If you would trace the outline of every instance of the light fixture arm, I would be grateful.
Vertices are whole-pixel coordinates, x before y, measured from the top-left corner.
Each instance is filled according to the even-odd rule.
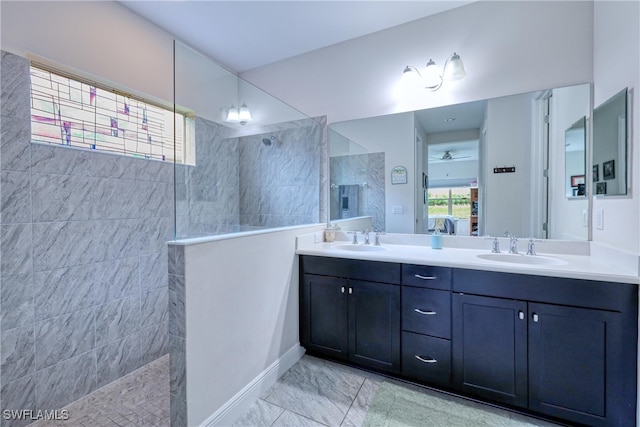
[[[416,67],[407,65],[404,70],[402,74],[407,73],[416,72],[421,79],[422,79],[422,76],[418,69]]]
[[[461,79],[466,76],[462,62],[458,54],[455,52],[448,56],[442,69],[442,74],[435,63],[431,58],[426,65],[426,71],[427,75],[425,79],[416,67],[407,65],[404,70],[403,75],[410,75],[406,73],[416,72],[419,77],[425,86],[425,88],[431,91],[436,91],[440,89],[444,82],[444,78],[447,72],[448,67],[454,67],[453,71],[450,74],[448,79],[453,81]]]

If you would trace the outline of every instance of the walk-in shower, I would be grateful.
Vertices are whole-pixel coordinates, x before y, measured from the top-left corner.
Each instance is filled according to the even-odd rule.
[[[184,133],[184,147],[191,160],[176,165],[176,190],[175,237],[179,239],[249,231],[260,229],[317,223],[328,220],[320,217],[321,206],[326,205],[321,176],[326,170],[320,163],[326,160],[326,118],[310,118],[227,71],[210,60],[176,41],[175,52],[175,104],[190,111],[184,114],[192,120]],[[245,124],[226,121],[221,113],[229,105],[246,104],[252,111],[252,120]]]

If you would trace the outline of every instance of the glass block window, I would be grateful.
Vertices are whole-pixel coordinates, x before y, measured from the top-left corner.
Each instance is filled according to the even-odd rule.
[[[101,87],[93,83],[73,78],[31,65],[31,137],[33,141],[64,145],[128,155],[143,158],[182,163],[186,163],[185,144],[187,128],[185,115],[176,113],[174,123],[174,112],[142,100]]]

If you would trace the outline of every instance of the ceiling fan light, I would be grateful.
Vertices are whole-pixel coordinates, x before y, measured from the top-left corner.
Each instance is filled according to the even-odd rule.
[[[455,81],[460,80],[467,76],[465,71],[463,63],[459,56],[454,52],[449,61],[445,71],[446,75],[448,81]]]

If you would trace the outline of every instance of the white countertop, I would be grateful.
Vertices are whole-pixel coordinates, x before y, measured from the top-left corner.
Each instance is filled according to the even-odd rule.
[[[552,258],[564,264],[561,265],[535,265],[511,263],[481,259],[477,255],[490,253],[489,249],[446,247],[442,249],[433,249],[427,245],[403,244],[381,244],[384,250],[374,251],[361,251],[344,249],[344,247],[352,244],[345,240],[341,240],[330,243],[320,241],[317,235],[298,237],[297,254],[344,258],[388,262],[449,267],[546,276],[636,284],[640,284],[640,277],[634,273],[633,268],[626,269],[614,266],[602,257],[597,257],[587,254],[544,253],[539,250],[536,256]]]

